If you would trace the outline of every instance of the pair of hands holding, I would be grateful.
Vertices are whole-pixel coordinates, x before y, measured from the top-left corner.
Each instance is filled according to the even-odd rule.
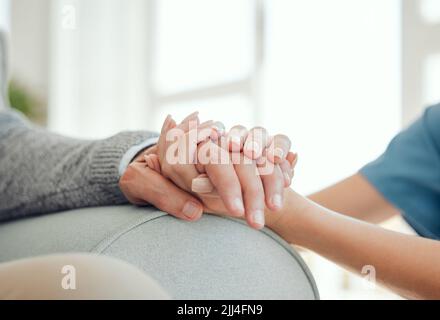
[[[203,212],[245,218],[250,226],[259,229],[265,226],[265,208],[275,212],[282,208],[284,188],[290,187],[297,158],[296,154],[290,152],[291,142],[285,135],[270,136],[264,128],[258,127],[248,130],[242,126],[235,126],[227,133],[221,123],[210,121],[200,123],[197,113],[193,113],[178,124],[169,116],[165,119],[159,139],[158,144],[144,151],[136,157],[121,177],[119,184],[122,191],[130,202],[137,205],[151,204],[164,211],[184,220],[194,221],[200,218]]]

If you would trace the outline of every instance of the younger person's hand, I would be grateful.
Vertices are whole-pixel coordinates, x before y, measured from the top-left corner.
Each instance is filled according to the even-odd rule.
[[[254,157],[255,151],[246,156],[242,146],[246,146],[246,142],[236,146],[230,153],[234,168],[240,183],[246,214],[246,219],[249,225],[258,229],[264,226],[265,217],[263,213],[266,206],[271,213],[280,210],[283,205],[284,189],[290,186],[294,174],[293,170],[298,157],[287,149],[286,154],[286,158],[275,160],[275,157],[269,157],[270,147],[262,148],[261,154],[254,161],[248,157]],[[196,166],[201,175],[192,181],[192,191],[197,193],[198,196],[208,208],[216,208],[209,212],[219,213],[217,205],[222,204],[221,200],[226,196],[220,191],[225,189],[229,179],[224,179],[224,182],[213,180],[223,176],[218,164],[214,163],[204,163],[200,156],[203,151],[203,143],[213,143],[210,141],[202,143],[198,150],[199,161]],[[218,143],[228,149],[231,140],[229,132],[228,137],[220,138],[225,141]],[[266,131],[262,128],[257,128],[252,130],[253,134],[248,136],[242,140],[256,139],[255,134],[256,130],[261,130]],[[273,141],[268,139],[267,145],[273,146]],[[279,161],[279,164],[274,164],[271,160]],[[218,173],[218,175],[213,175],[213,173]]]

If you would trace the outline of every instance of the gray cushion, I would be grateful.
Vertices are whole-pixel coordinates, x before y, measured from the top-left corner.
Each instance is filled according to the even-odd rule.
[[[65,252],[90,252],[112,256],[128,261],[146,272],[155,279],[176,299],[318,299],[318,293],[312,276],[301,258],[290,246],[269,230],[255,231],[248,227],[241,221],[208,215],[194,223],[184,222],[152,208],[136,208],[132,206],[116,206],[76,210],[0,224],[0,262],[31,256]]]

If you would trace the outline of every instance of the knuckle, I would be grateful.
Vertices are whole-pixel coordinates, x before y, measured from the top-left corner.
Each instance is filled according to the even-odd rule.
[[[136,177],[137,173],[137,168],[133,163],[131,164],[130,164],[124,172],[119,181],[120,184],[125,184],[132,180]]]
[[[277,139],[281,139],[290,140],[290,139],[287,135],[283,134],[277,134],[273,137]]]
[[[254,197],[257,199],[260,197],[262,197],[264,194],[263,188],[261,184],[262,183],[249,183],[251,184],[247,184],[243,189],[245,196]]]
[[[246,127],[242,125],[235,125],[230,129],[233,130],[246,130]]]
[[[247,128],[241,125],[234,125],[230,130],[228,134],[228,136],[235,135],[239,135],[239,136],[243,135],[247,132]]]
[[[253,127],[250,131],[254,132],[255,131],[265,132],[267,131],[266,128],[265,128],[261,126],[257,126]]]

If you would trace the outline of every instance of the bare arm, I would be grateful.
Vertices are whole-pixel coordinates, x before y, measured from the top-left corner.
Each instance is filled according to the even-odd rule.
[[[365,265],[371,265],[375,267],[377,280],[384,285],[392,289],[403,296],[410,298],[440,298],[440,242],[419,237],[406,235],[384,229],[377,226],[348,217],[322,207],[289,189],[285,195],[286,202],[282,214],[267,212],[267,225],[287,241],[310,249],[359,274]]]
[[[383,198],[381,194],[377,192],[373,186],[360,174],[356,174],[334,185],[320,191],[309,196],[309,199],[331,210],[354,218],[373,223],[381,223],[400,212]]]

